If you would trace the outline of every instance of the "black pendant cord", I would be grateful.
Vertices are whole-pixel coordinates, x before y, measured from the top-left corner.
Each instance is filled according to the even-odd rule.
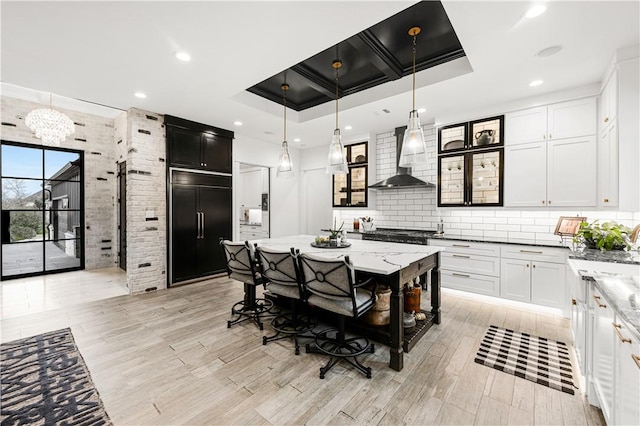
[[[335,66],[335,70],[336,76],[335,78],[336,82],[336,96],[335,94],[336,102],[336,124],[335,128],[339,130],[338,123],[338,115],[339,107],[338,109],[339,95],[339,91],[338,86],[339,88],[339,66]],[[338,62],[341,66],[341,64],[338,59]]]
[[[413,105],[412,110],[415,111],[415,78],[416,70],[415,72],[416,64],[416,36],[414,33],[413,38],[413,88]]]
[[[288,88],[289,90],[289,86],[286,82],[281,85],[281,89],[283,90],[283,102],[284,114],[283,133],[284,137],[283,141],[287,143],[287,129],[286,110],[287,112],[286,95]]]

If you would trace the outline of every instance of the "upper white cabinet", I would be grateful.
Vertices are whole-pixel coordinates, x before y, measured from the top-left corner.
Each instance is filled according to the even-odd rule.
[[[519,111],[505,115],[504,205],[510,207],[580,207],[595,206],[597,202],[596,189],[597,183],[596,102],[595,98],[587,98]]]
[[[618,176],[619,171],[618,162],[618,129],[617,120],[613,120],[608,122],[604,129],[600,132],[598,144],[598,204],[601,206],[617,206],[619,193]]]
[[[601,93],[599,107],[599,124],[600,128],[604,128],[616,119],[618,104],[618,75],[615,69],[607,81]]]
[[[564,207],[569,206],[596,206],[596,144],[595,135],[542,142],[505,146],[504,187],[505,206],[511,207],[552,206]]]
[[[591,135],[596,133],[596,103],[595,98],[586,98],[513,112],[505,115],[505,145],[511,145]]]

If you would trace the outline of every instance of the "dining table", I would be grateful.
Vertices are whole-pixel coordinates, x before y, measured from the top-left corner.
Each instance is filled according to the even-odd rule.
[[[312,235],[295,235],[281,237],[253,240],[248,241],[253,248],[255,245],[281,251],[289,251],[292,247],[302,253],[307,253],[332,259],[348,257],[354,268],[357,280],[374,277],[377,282],[390,288],[390,322],[388,328],[377,333],[375,327],[371,327],[373,335],[382,335],[383,343],[389,346],[390,359],[389,367],[397,371],[402,371],[405,353],[409,351],[432,324],[441,324],[440,298],[440,252],[444,247],[360,240],[353,239],[337,247],[322,243],[320,248],[315,242],[316,237]],[[423,283],[429,272],[431,309],[425,312],[427,317],[421,326],[422,334],[406,339],[403,323],[404,302],[403,289],[405,284],[413,281],[418,277],[422,277]]]

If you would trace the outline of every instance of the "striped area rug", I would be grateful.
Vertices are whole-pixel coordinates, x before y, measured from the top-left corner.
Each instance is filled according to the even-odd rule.
[[[487,331],[476,354],[475,362],[534,382],[573,395],[575,386],[573,380],[568,348],[565,343],[550,340],[525,333],[521,333],[491,325]]]

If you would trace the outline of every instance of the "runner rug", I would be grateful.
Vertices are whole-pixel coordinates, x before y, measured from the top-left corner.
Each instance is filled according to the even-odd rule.
[[[56,425],[60,424],[77,425],[112,425],[105,410],[82,357],[77,348],[70,329],[68,328],[2,344],[0,348],[1,403],[0,418],[2,425]]]
[[[574,394],[574,386],[568,348],[565,343],[550,340],[525,333],[521,333],[491,325],[487,331],[476,354],[475,362],[534,382],[570,394]]]

